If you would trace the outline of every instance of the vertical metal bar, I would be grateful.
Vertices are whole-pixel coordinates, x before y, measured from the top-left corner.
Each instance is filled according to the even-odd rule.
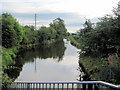
[[[33,89],[35,88],[34,84],[35,85],[33,82]]]
[[[64,84],[62,82],[62,90],[64,90]]]
[[[22,88],[22,84],[20,82],[20,88]]]
[[[39,82],[39,89],[41,89],[41,84]]]
[[[31,83],[33,89],[34,86],[33,85],[35,84]]]
[[[88,89],[91,90],[92,90],[93,84],[88,84]]]
[[[29,82],[27,85],[27,90],[29,90],[30,86]]]
[[[94,90],[95,90],[99,88],[98,85],[99,84],[94,84]]]
[[[86,90],[86,84],[82,84],[82,89],[85,90]]]
[[[38,83],[36,83],[36,90],[38,87]]]
[[[32,88],[32,83],[30,83],[30,88]]]
[[[53,90],[55,90],[55,83],[53,83]]]
[[[17,88],[19,88],[18,84],[19,85],[20,84],[16,83],[17,85],[16,89]]]
[[[31,88],[33,88],[33,84],[31,83],[30,87],[31,85]]]
[[[74,89],[74,83],[72,83],[72,90]]]
[[[51,90],[51,82],[49,85],[49,90]]]
[[[46,90],[47,90],[47,82],[46,84]]]
[[[95,88],[95,85],[93,83],[92,90],[96,89]]]
[[[42,83],[42,87],[44,90],[44,83]]]
[[[101,90],[101,88],[102,88],[100,84],[99,85],[99,89]]]
[[[24,87],[24,83],[20,83],[22,84],[22,90]]]
[[[23,88],[23,84],[21,82],[21,88]]]
[[[24,87],[25,89],[26,87],[26,82]]]
[[[93,89],[89,89],[89,84],[86,84],[86,90],[91,90]]]
[[[59,90],[59,82],[58,84],[58,88],[57,86],[58,90]]]
[[[21,87],[21,82],[20,84],[20,89]]]
[[[22,89],[23,87],[23,82],[22,84]]]
[[[23,83],[23,88],[25,88],[25,83]]]
[[[79,83],[77,83],[77,90],[79,90],[81,88]]]
[[[67,82],[67,90],[69,89],[69,84]]]

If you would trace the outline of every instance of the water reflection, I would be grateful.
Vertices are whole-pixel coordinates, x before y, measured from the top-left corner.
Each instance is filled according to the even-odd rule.
[[[59,41],[55,43],[50,46],[41,46],[37,48],[25,51],[24,51],[19,54],[20,56],[19,57],[23,58],[21,60],[24,62],[28,62],[26,61],[31,62],[29,61],[34,62],[35,57],[36,58],[43,59],[52,58],[57,60],[58,61],[62,60],[62,58],[63,58],[66,47],[64,46],[64,42],[63,41]],[[17,61],[19,59],[18,57]]]
[[[69,41],[65,40],[63,41],[61,41],[57,42],[50,46],[40,46],[39,48],[30,50],[28,51],[21,52],[18,56],[16,60],[16,62],[14,66],[16,67],[16,69],[6,70],[6,71],[11,78],[16,78],[13,80],[18,81],[76,81],[79,77],[80,72],[81,71],[77,70],[79,66],[78,62],[79,58],[78,49],[71,45]]]

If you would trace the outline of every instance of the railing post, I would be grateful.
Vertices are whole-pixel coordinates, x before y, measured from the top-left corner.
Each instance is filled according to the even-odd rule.
[[[74,83],[72,83],[72,90],[74,90]]]
[[[27,83],[27,90],[30,90],[30,85],[31,84]]]
[[[93,88],[93,84],[88,84],[88,90],[92,90]]]
[[[79,90],[81,87],[79,83],[77,83],[77,90]]]
[[[69,84],[67,82],[67,90],[69,89]]]
[[[57,86],[58,90],[59,90],[59,82],[58,84],[58,88]]]
[[[64,84],[62,82],[62,90],[64,90]]]
[[[85,90],[86,90],[86,84],[82,84],[82,89]]]

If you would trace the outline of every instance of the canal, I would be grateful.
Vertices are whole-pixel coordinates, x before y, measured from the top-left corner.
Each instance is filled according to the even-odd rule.
[[[80,50],[75,47],[69,43],[71,42],[66,39],[59,41],[49,46],[41,46],[38,48],[29,50],[25,50],[21,52],[17,55],[16,62],[16,64],[14,66],[18,67],[10,70],[7,70],[9,77],[14,78],[14,81],[34,81],[38,82],[43,81],[78,81],[80,76],[82,76],[82,74],[84,74],[79,66],[79,52]]]

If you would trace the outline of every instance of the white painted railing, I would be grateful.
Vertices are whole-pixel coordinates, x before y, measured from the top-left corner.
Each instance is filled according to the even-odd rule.
[[[80,82],[15,82],[11,84],[8,84],[8,88],[12,88],[21,89],[21,88],[29,90],[34,89],[39,89],[44,90],[42,89],[48,90],[46,89],[51,90],[49,89],[56,90],[71,90],[69,89],[74,90],[82,90],[80,89],[85,90],[97,90],[95,89],[99,90],[104,89],[110,90],[109,89],[117,90],[120,89],[120,85],[116,85],[101,81],[82,81]]]

